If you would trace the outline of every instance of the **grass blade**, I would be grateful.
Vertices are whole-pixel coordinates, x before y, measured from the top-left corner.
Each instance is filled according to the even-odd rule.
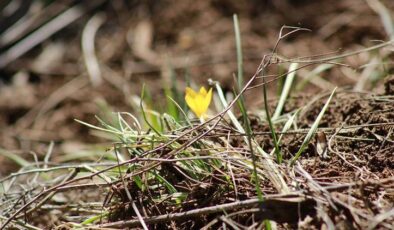
[[[234,14],[233,17],[234,24],[235,38],[236,43],[237,59],[238,78],[238,88],[241,89],[242,89],[243,85],[243,62],[242,47],[240,30],[238,18],[236,14]]]
[[[300,156],[314,135],[322,118],[324,114],[327,109],[330,102],[337,88],[335,88],[332,92],[330,96],[321,110],[312,126],[308,132],[300,148],[291,161],[290,165],[294,165],[295,162]]]
[[[295,74],[298,67],[298,63],[292,63],[289,68],[289,74],[287,75],[285,83],[283,88],[281,94],[279,101],[273,116],[272,115],[272,120],[276,120],[280,115],[282,111],[287,98],[290,92],[291,87],[294,79],[295,78]]]
[[[4,149],[0,148],[0,156],[3,156],[10,159],[16,163],[20,166],[22,167],[26,167],[26,166],[30,165],[30,163],[19,156],[15,154]]]
[[[279,165],[282,161],[282,155],[280,150],[278,141],[274,126],[272,121],[269,109],[268,102],[267,92],[265,79],[263,76],[263,88],[264,104],[265,108],[266,116],[269,126],[271,134],[272,140],[273,138],[275,152],[277,163],[279,163]]]
[[[140,106],[141,112],[143,116],[144,120],[149,127],[157,134],[160,136],[162,136],[160,132],[149,122],[146,115],[146,111],[144,109],[143,105],[143,101],[145,89],[145,85],[143,85],[141,93]]]
[[[260,186],[260,182],[259,177],[257,173],[256,167],[256,158],[253,147],[252,142],[252,130],[248,116],[243,96],[241,94],[237,102],[239,106],[244,121],[245,129],[247,137],[247,143],[249,147],[251,153],[253,169],[252,173],[255,181],[255,188],[259,199],[263,201],[263,195]],[[237,81],[238,83],[236,87],[239,93],[243,87],[243,63],[242,50],[240,30],[239,25],[238,18],[235,13],[233,16],[235,35],[237,55],[238,77]]]
[[[302,80],[295,86],[296,91],[300,91],[305,87],[308,82],[315,83],[313,84],[318,85],[318,81],[314,81],[312,80],[316,78],[320,79],[319,81],[323,80],[322,79],[319,75],[325,71],[327,71],[333,67],[334,67],[334,64],[329,64],[325,63],[318,66],[306,75],[303,80]],[[321,84],[323,85],[323,81]]]

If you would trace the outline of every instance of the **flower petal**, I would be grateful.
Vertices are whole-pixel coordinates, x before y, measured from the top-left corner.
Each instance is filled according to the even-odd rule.
[[[204,96],[208,93],[207,92],[205,88],[206,87],[201,87],[199,91],[199,95],[200,94]]]
[[[210,104],[212,96],[212,91],[210,88],[210,91],[205,95],[198,95],[201,96],[200,99],[200,109],[203,115],[204,114],[205,114]]]
[[[196,108],[195,102],[195,98],[190,95],[192,94],[186,94],[185,99],[186,102],[190,109],[194,112]]]
[[[205,114],[211,102],[212,96],[212,88],[207,92],[205,88],[203,87],[200,88],[199,92],[197,92],[192,89],[188,87],[186,89],[185,96],[185,100],[190,109],[194,112],[197,117],[200,118]]]
[[[186,92],[185,92],[187,97],[187,95],[188,95],[193,98],[195,98],[197,96],[197,92],[192,89],[193,88],[187,87],[186,88]]]
[[[196,103],[198,102],[197,98],[194,98],[189,95],[186,95],[185,98],[185,100],[190,109],[199,117],[201,115],[199,111],[199,105]],[[199,95],[195,96],[198,97],[198,96]]]

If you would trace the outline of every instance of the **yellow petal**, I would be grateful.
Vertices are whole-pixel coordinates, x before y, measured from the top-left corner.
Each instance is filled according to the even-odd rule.
[[[190,87],[186,87],[186,97],[188,95],[193,98],[195,98],[197,94],[198,93],[191,88]]]
[[[199,95],[200,94],[204,96],[208,93],[207,92],[205,88],[206,87],[201,87],[199,91]]]
[[[212,95],[212,91],[210,88],[210,90],[207,94],[203,95],[199,95],[201,96],[200,99],[200,108],[202,115],[205,114],[208,109],[209,106],[211,101]]]
[[[211,102],[212,98],[212,88],[210,88],[204,99],[205,108],[205,112],[203,113],[205,113],[209,106]]]
[[[194,112],[194,111],[196,107],[195,102],[195,98],[190,95],[192,94],[186,94],[185,99],[185,100],[187,104],[193,112]]]
[[[198,93],[196,92],[192,89],[188,87],[187,86],[186,91],[185,100],[190,109],[194,112],[197,117],[200,118],[205,114],[211,102],[212,96],[212,88],[211,88],[208,93],[205,88],[201,87]]]
[[[195,96],[197,97],[193,97],[192,98],[193,94],[186,94],[185,99],[186,102],[190,109],[198,116],[199,116],[198,105],[196,102],[198,101],[196,100],[198,96],[197,93]]]
[[[205,104],[205,97],[203,95],[199,94],[197,97],[195,102],[196,106],[195,112],[197,116],[198,117],[200,118],[204,113],[205,115],[206,109],[207,111],[207,106]]]

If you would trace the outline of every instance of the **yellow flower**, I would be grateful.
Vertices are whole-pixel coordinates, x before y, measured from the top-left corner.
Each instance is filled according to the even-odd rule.
[[[203,118],[211,102],[212,96],[212,88],[207,92],[205,88],[203,87],[200,88],[199,92],[197,92],[192,89],[188,87],[186,87],[186,91],[185,100],[190,109],[193,111],[198,118]]]

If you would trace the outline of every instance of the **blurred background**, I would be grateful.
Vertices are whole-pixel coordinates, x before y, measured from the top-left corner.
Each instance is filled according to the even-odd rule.
[[[89,128],[73,121],[77,119],[97,125],[94,115],[105,116],[104,111],[123,111],[132,112],[138,109],[138,100],[144,83],[151,108],[163,111],[163,96],[168,88],[177,87],[181,93],[188,82],[207,86],[207,78],[219,81],[225,90],[231,91],[234,83],[233,76],[237,69],[234,33],[233,14],[237,14],[239,18],[245,67],[245,77],[252,76],[263,56],[271,51],[277,42],[280,29],[285,25],[306,28],[311,30],[296,33],[282,41],[277,51],[280,55],[291,58],[327,54],[336,54],[362,49],[393,38],[392,18],[386,16],[394,12],[394,0],[356,0],[252,0],[248,1],[228,0],[183,1],[167,0],[112,0],[79,1],[65,0],[1,0],[0,8],[0,152],[29,158],[45,156],[49,143],[54,140],[56,151],[63,154],[53,156],[55,160],[68,161],[67,153],[82,149],[87,144],[103,143],[103,139],[91,133]],[[323,71],[318,71],[313,67],[298,71],[299,92],[308,94],[331,89],[337,85],[355,88],[359,90],[373,90],[380,87],[382,81],[393,72],[393,55],[389,48],[369,53],[364,53],[340,60],[355,68],[325,66]],[[246,96],[252,109],[261,107],[262,100],[257,96],[262,90],[258,88],[250,91]],[[0,153],[0,176],[13,169],[17,165]],[[305,80],[313,71],[317,71],[320,77]],[[180,102],[183,98],[183,93],[175,97]],[[273,94],[277,86],[273,84],[270,88]]]

